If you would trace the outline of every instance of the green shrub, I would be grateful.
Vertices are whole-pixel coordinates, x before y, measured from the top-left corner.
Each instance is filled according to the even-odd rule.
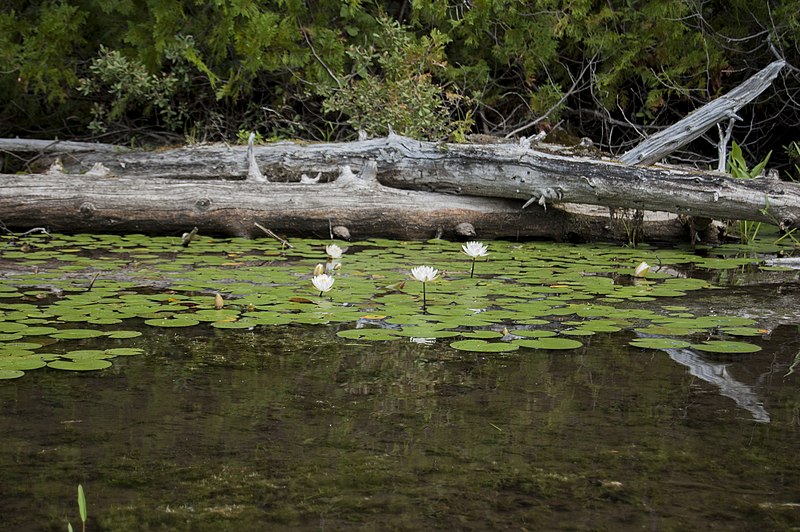
[[[89,70],[90,76],[79,81],[78,88],[80,93],[93,99],[92,119],[88,126],[89,130],[96,134],[105,132],[110,124],[131,115],[145,118],[155,115],[166,130],[177,131],[180,127],[185,114],[172,102],[179,80],[174,72],[160,74],[149,74],[141,62],[124,57],[119,51],[109,50],[101,45],[98,57],[92,60]]]
[[[467,101],[452,84],[439,82],[446,66],[445,46],[450,38],[436,30],[419,38],[395,21],[383,17],[379,22],[378,32],[374,34],[368,46],[351,46],[346,53],[352,61],[352,72],[338,87],[324,91],[326,97],[323,107],[327,112],[341,112],[347,116],[347,123],[357,130],[362,130],[371,135],[384,135],[391,129],[400,134],[418,138],[441,139],[468,129],[472,123],[467,112],[459,120],[453,116]]]

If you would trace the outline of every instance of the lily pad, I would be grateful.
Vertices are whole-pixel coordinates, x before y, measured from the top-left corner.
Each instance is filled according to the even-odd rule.
[[[23,376],[24,372],[20,370],[8,369],[0,369],[0,380],[5,380],[18,378]]]
[[[491,353],[508,352],[517,350],[520,346],[507,342],[490,342],[480,339],[469,339],[453,342],[449,346],[453,348],[464,351]]]
[[[97,330],[87,329],[63,329],[49,335],[51,338],[62,339],[86,339],[104,336],[106,333]]]
[[[38,369],[45,366],[46,364],[40,356],[32,355],[21,357],[6,357],[0,358],[0,371],[5,370],[17,370],[21,371]]]
[[[721,341],[711,340],[698,344],[692,344],[691,347],[697,350],[707,352],[731,354],[750,353],[761,351],[761,347],[756,345],[743,342],[729,341]]]
[[[559,350],[565,350],[576,349],[582,347],[583,343],[577,340],[567,338],[549,337],[532,340],[522,339],[513,341],[513,343],[519,346],[534,349]]]
[[[337,332],[337,336],[342,338],[364,340],[377,341],[396,340],[400,338],[395,332],[389,329],[377,328],[364,328],[360,329],[350,329]]]
[[[138,355],[144,353],[144,349],[140,348],[112,348],[104,350],[106,355],[115,356],[129,356]]]
[[[677,349],[689,347],[691,344],[687,341],[670,338],[638,338],[629,342],[629,345],[640,348],[657,349]]]
[[[104,369],[110,367],[112,364],[108,360],[93,358],[88,359],[74,360],[56,360],[48,363],[47,366],[54,369],[74,371],[91,371]]]
[[[191,317],[177,316],[176,317],[148,319],[143,322],[149,326],[172,328],[173,327],[188,327],[198,325],[200,321]]]
[[[118,339],[128,339],[138,337],[142,335],[141,331],[121,330],[114,331],[107,333],[107,338]]]

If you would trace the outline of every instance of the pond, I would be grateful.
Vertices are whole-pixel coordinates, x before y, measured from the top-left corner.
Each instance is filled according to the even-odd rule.
[[[31,235],[0,240],[0,469],[0,507],[7,530],[81,530],[76,494],[78,483],[86,492],[89,530],[402,530],[437,529],[606,530],[649,529],[788,530],[800,524],[800,383],[798,271],[766,259],[793,254],[793,247],[769,244],[693,249],[493,241],[474,263],[457,242],[404,242],[376,239],[340,244],[343,254],[323,240],[296,240],[289,249],[276,241],[200,238],[183,248],[180,239],[137,235]],[[335,279],[329,291],[321,293],[311,282],[316,265]],[[438,269],[436,278],[423,284],[408,273],[421,264]],[[646,278],[633,275],[642,260],[652,267]]]

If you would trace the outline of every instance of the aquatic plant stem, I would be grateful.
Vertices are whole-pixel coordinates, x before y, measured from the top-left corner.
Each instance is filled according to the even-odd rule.
[[[473,258],[471,267],[470,278],[473,278],[474,273],[475,261],[477,259]]]
[[[423,308],[422,306],[423,313],[426,312],[426,283],[424,282],[422,283],[423,289]]]

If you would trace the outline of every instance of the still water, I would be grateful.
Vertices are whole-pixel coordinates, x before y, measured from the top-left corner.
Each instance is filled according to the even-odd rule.
[[[678,353],[629,347],[624,333],[594,335],[578,350],[478,354],[453,350],[446,343],[422,344],[405,340],[365,343],[338,338],[335,327],[287,325],[241,332],[195,327],[178,332],[143,327],[145,355],[117,358],[111,368],[95,372],[66,372],[45,368],[0,385],[0,510],[5,530],[66,530],[67,521],[80,530],[76,493],[78,482],[85,488],[89,517],[87,530],[724,530],[790,530],[800,526],[800,378],[788,370],[800,347],[796,325],[776,326],[764,351],[742,355],[706,355],[691,366]]]

